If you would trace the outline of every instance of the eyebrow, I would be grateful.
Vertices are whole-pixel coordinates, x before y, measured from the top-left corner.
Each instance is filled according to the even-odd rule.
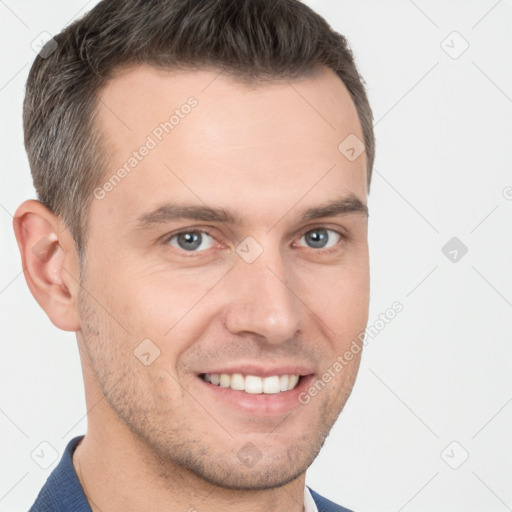
[[[208,222],[214,222],[230,224],[241,224],[243,217],[238,211],[231,211],[221,207],[211,207],[204,205],[190,205],[173,203],[169,203],[159,207],[153,211],[143,214],[135,220],[135,231],[144,230],[148,229],[156,225],[178,220],[192,220]],[[298,221],[303,222],[324,217],[340,216],[354,213],[358,213],[368,216],[368,207],[358,197],[353,194],[347,196],[332,200],[324,204],[306,209],[299,216]]]

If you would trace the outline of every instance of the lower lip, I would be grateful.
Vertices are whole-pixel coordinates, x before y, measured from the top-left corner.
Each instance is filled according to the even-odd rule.
[[[299,400],[299,395],[308,389],[315,375],[301,376],[298,384],[294,389],[284,392],[269,394],[253,394],[221,387],[207,382],[198,376],[197,378],[208,396],[212,397],[216,400],[246,413],[271,416],[279,416],[290,412],[295,408],[302,405]]]

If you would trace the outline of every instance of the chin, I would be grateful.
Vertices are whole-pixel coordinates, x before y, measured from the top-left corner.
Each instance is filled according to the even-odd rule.
[[[316,457],[324,443],[327,432],[316,432],[316,436],[311,434],[293,438],[293,443],[285,446],[284,441],[270,438],[251,441],[245,440],[239,445],[240,439],[231,439],[239,448],[212,446],[199,440],[192,442],[176,442],[170,439],[150,442],[153,452],[157,455],[162,476],[172,478],[172,474],[179,468],[178,472],[185,470],[194,478],[195,477],[221,488],[233,490],[261,490],[281,487],[295,480],[305,473]]]
[[[250,467],[240,462],[235,456],[233,460],[204,461],[199,465],[189,465],[187,469],[203,480],[221,488],[233,490],[263,490],[281,487],[295,480],[305,472],[315,457],[310,458],[306,461],[302,460],[290,460],[285,456],[279,461],[273,457],[269,458],[263,457]]]

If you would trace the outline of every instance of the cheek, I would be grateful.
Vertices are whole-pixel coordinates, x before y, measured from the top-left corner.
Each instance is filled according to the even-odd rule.
[[[343,265],[324,269],[310,276],[303,284],[301,292],[305,302],[319,319],[318,324],[323,331],[325,337],[331,340],[332,344],[336,346],[336,351],[341,350],[362,332],[365,328],[367,323],[369,310],[369,276],[368,263],[363,256],[352,265]]]
[[[226,271],[212,270],[207,272],[164,269],[138,272],[129,270],[119,271],[112,279],[108,290],[109,300],[113,302],[116,313],[133,336],[141,339],[149,338],[166,346],[166,351],[172,350],[178,352],[186,347],[186,343],[204,330],[210,320],[204,310],[204,306],[215,293],[213,287]]]

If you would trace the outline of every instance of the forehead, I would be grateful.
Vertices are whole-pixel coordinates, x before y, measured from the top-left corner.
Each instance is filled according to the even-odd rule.
[[[170,200],[194,201],[225,208],[236,205],[239,212],[245,208],[251,216],[264,207],[269,220],[303,199],[305,203],[352,194],[366,202],[366,162],[365,153],[351,162],[337,147],[349,136],[364,140],[356,109],[344,83],[331,71],[325,71],[313,76],[296,80],[251,84],[242,83],[216,70],[185,70],[163,71],[145,65],[123,70],[99,94],[97,124],[110,145],[109,168],[100,187],[110,181],[105,198],[92,206],[100,212],[111,206],[109,211],[126,220]]]

